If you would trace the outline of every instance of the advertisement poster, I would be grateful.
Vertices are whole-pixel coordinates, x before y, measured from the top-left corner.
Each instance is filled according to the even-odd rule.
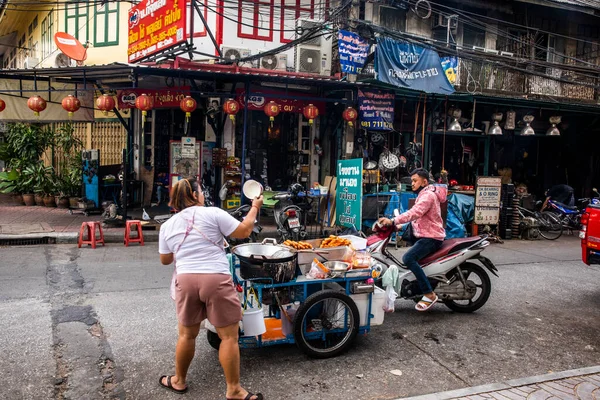
[[[474,223],[478,225],[494,225],[498,224],[500,207],[501,193],[501,177],[478,177],[476,189],[475,208],[475,214]]]
[[[339,30],[338,35],[338,50],[340,59],[341,71],[344,73],[357,74],[361,73],[367,57],[369,48],[368,42],[360,37],[360,36],[354,33],[343,30]]]
[[[458,67],[458,61],[457,57],[451,56],[453,57],[441,57],[441,64],[445,74],[448,80],[452,85],[456,84]]]
[[[395,94],[391,91],[377,90],[366,90],[358,89],[359,118],[361,127],[368,130],[393,130]]]
[[[360,231],[362,220],[362,196],[363,158],[358,159],[340,160],[337,161],[337,179],[336,202],[337,226],[352,227]]]
[[[170,108],[175,107],[179,108],[181,100],[190,94],[190,87],[176,87],[174,88],[144,89],[126,89],[117,91],[117,106],[120,110],[127,109],[131,109],[135,108],[135,101],[139,95],[146,94],[154,98],[154,108]]]
[[[187,0],[142,0],[139,4],[132,6],[129,12],[128,29],[128,62],[135,63],[154,54],[161,52],[186,41],[186,22]]]
[[[451,94],[455,91],[442,67],[439,55],[434,50],[425,48],[404,42],[400,42],[384,37],[378,38],[375,60],[376,77],[379,81],[399,87],[422,91],[429,93],[446,94]]]

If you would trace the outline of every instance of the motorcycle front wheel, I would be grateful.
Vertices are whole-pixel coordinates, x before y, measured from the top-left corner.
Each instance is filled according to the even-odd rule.
[[[476,289],[474,296],[468,300],[444,300],[444,304],[453,311],[463,313],[470,313],[475,311],[482,307],[487,301],[491,293],[491,282],[488,274],[482,267],[476,264],[468,262],[464,262],[460,267],[464,279],[468,285]],[[459,274],[458,269],[454,269],[448,273],[447,278],[452,282],[457,281],[461,281]]]

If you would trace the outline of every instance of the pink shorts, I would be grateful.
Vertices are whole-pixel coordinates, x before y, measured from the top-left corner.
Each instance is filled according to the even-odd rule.
[[[195,274],[178,274],[176,280],[176,294],[175,298],[178,321],[184,326],[190,326],[198,324],[206,318],[216,327],[220,328],[239,323],[242,318],[242,311],[240,301],[237,295],[231,276],[226,274]]]

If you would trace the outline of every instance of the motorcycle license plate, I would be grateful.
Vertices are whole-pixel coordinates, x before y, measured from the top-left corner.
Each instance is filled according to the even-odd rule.
[[[296,228],[300,227],[300,223],[298,218],[292,218],[288,219],[288,224],[290,228]]]

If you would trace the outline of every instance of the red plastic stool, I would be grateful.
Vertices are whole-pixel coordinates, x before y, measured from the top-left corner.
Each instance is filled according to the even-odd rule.
[[[84,245],[91,245],[94,250],[97,243],[101,243],[104,247],[105,244],[101,222],[97,221],[89,221],[87,222],[83,222],[81,226],[78,241],[78,248],[80,248]],[[98,227],[99,233],[99,238],[96,238],[96,227]],[[85,241],[84,239],[85,234],[87,229],[87,238]]]
[[[138,220],[127,220],[125,230],[124,243],[126,247],[131,243],[140,243],[141,246],[144,246],[144,241],[141,222]],[[137,232],[137,236],[132,238],[131,235],[131,230],[133,226],[136,226]]]

